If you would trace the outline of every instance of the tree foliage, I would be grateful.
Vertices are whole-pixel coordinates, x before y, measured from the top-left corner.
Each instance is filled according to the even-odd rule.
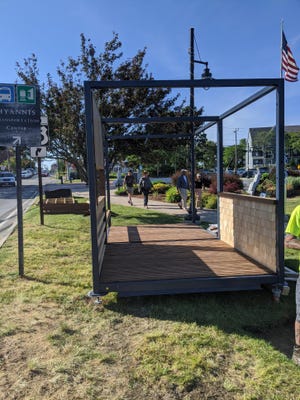
[[[216,168],[217,160],[217,146],[215,142],[207,140],[208,141],[202,141],[198,143],[197,144],[195,148],[196,160],[197,160],[200,167],[205,170],[212,170]]]
[[[91,41],[81,34],[81,42],[80,55],[74,58],[70,56],[66,62],[61,62],[57,69],[57,82],[49,73],[45,82],[40,82],[37,56],[33,54],[28,58],[23,60],[23,64],[17,63],[17,76],[27,84],[39,84],[41,88],[42,113],[48,116],[50,137],[49,152],[55,157],[75,165],[82,179],[87,181],[87,157],[86,146],[83,81],[87,80],[92,81],[115,80],[152,80],[153,76],[144,65],[146,49],[140,50],[132,58],[124,59],[118,34],[114,33],[112,39],[105,43],[103,51],[98,53]],[[179,94],[172,95],[170,88],[135,88],[123,89],[107,89],[97,92],[97,99],[101,116],[106,117],[175,116],[190,115],[190,108],[185,106],[184,101],[179,102]],[[162,149],[173,152],[179,144],[173,139],[152,139],[150,147],[146,140],[130,139],[133,135],[165,133],[187,133],[190,129],[190,124],[186,123],[177,124],[141,124],[137,126],[125,125],[110,125],[106,126],[107,134],[111,139],[126,134],[127,140],[111,140],[109,144],[109,154],[111,162],[124,160],[128,154],[138,154],[141,158],[141,162],[150,162],[152,152]],[[193,115],[201,115],[203,109],[195,110]],[[205,140],[205,136],[201,135],[198,140]]]
[[[240,168],[245,166],[246,143],[246,139],[241,139],[240,143],[235,146],[236,145],[229,146],[224,148],[223,157],[223,161],[224,167],[230,169],[234,169],[235,167]]]

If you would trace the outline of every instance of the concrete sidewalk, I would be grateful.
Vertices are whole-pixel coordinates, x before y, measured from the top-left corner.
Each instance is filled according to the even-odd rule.
[[[178,207],[177,203],[166,203],[161,201],[153,200],[150,196],[148,204],[148,211],[155,211],[173,215],[177,215],[185,217],[189,214],[186,211]],[[207,222],[211,224],[217,224],[217,214],[216,210],[212,210],[205,209],[196,212],[200,217],[200,222]],[[116,195],[114,189],[111,192],[111,204],[118,204],[126,206],[129,206],[127,196],[120,196]],[[133,207],[144,208],[143,203],[143,197],[132,197],[133,203]]]
[[[173,215],[178,215],[184,217],[188,215],[186,211],[178,207],[177,203],[167,203],[160,201],[154,200],[149,197],[148,207],[149,207],[147,211],[155,211]],[[85,197],[88,198],[89,196],[89,190],[88,186],[84,183],[74,183],[70,184],[51,184],[51,190],[67,188],[71,188],[73,196]],[[205,209],[197,212],[200,217],[200,222],[206,222],[210,224],[217,224],[217,210]],[[110,192],[110,198],[111,204],[116,204],[130,207],[127,196],[120,196],[115,194],[116,190],[112,188]],[[143,196],[138,197],[133,197],[133,206],[131,207],[136,207],[144,209],[143,202]]]

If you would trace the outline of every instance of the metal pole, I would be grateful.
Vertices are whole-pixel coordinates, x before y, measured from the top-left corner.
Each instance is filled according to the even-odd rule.
[[[194,132],[194,124],[192,121],[191,126],[191,141],[190,145],[191,167],[191,203],[192,221],[194,224],[196,220],[195,199],[195,192],[194,188],[195,174],[195,155]],[[190,78],[192,82],[194,79],[194,28],[191,28],[190,37]],[[194,88],[191,84],[190,91],[190,116],[193,117],[194,115]]]
[[[39,194],[40,212],[40,224],[43,225],[44,225],[44,221],[43,204],[43,191],[42,182],[41,165],[41,159],[42,158],[38,157],[38,174],[39,190]]]
[[[224,180],[223,173],[223,122],[224,121],[220,120],[217,123],[217,194],[218,198],[217,213],[217,226],[219,227],[218,232],[218,238],[221,238],[220,223],[220,216],[219,197],[221,192],[222,194],[223,190],[223,184]]]
[[[277,218],[276,224],[277,228],[277,240],[278,246],[276,246],[277,252],[277,258],[278,262],[277,269],[279,276],[279,283],[283,284],[284,280],[284,214],[285,178],[284,146],[284,82],[283,78],[277,88],[276,97],[276,182]]]
[[[234,131],[235,135],[235,162],[234,171],[236,174],[237,170],[237,157],[238,159],[237,150],[237,135],[238,129],[237,127]]]
[[[17,209],[18,231],[18,243],[19,265],[19,276],[24,276],[24,258],[23,227],[23,217],[22,194],[22,190],[21,167],[21,150],[19,144],[16,147],[16,167],[17,189]]]
[[[105,167],[106,185],[106,191],[107,205],[106,205],[108,210],[111,210],[111,206],[110,189],[109,170],[109,161],[108,146],[108,142],[105,137],[104,142],[104,151]]]

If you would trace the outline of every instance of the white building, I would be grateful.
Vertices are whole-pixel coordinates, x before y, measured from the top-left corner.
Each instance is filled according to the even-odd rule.
[[[275,166],[276,162],[275,139],[275,127],[260,127],[256,128],[250,128],[248,133],[246,153],[246,168],[249,169],[260,167],[266,167]],[[286,163],[289,163],[293,159],[298,165],[300,162],[300,153],[287,148],[286,151]],[[300,139],[300,125],[293,125],[291,126],[285,126],[285,133],[294,133],[299,134]]]

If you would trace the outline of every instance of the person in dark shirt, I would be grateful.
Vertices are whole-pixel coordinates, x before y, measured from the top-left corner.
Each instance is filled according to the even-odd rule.
[[[195,197],[195,204],[196,208],[202,209],[202,191],[204,184],[204,182],[200,173],[197,173],[196,176],[194,183]]]
[[[188,211],[187,205],[187,201],[188,191],[190,189],[189,178],[188,180],[187,170],[183,169],[181,170],[181,174],[179,177],[177,181],[177,189],[181,197],[181,202],[177,205],[181,208],[183,208]]]
[[[139,186],[139,191],[143,193],[144,197],[144,207],[148,209],[148,199],[149,193],[153,185],[152,184],[151,180],[150,180],[148,172],[144,170],[143,173],[143,174],[139,181],[138,188]]]
[[[123,184],[127,192],[128,196],[128,203],[132,206],[133,206],[132,197],[134,189],[134,176],[131,169],[129,169],[127,174],[124,179]]]

